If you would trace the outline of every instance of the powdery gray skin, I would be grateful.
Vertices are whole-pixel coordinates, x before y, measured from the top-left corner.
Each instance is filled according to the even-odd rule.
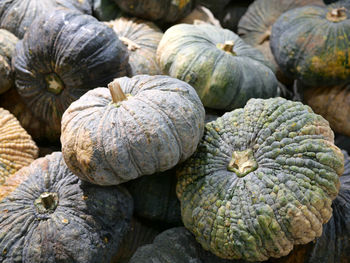
[[[343,154],[333,143],[334,136],[326,120],[312,112],[311,108],[300,103],[278,98],[264,100],[260,99],[251,99],[244,108],[227,113],[215,121],[206,124],[204,135],[196,153],[190,158],[178,172],[177,194],[181,204],[182,218],[185,226],[195,235],[198,242],[206,249],[223,258],[264,261],[270,257],[280,257],[288,254],[292,249],[294,244],[306,244],[322,234],[322,224],[326,223],[332,215],[331,205],[339,190],[339,177],[343,172]],[[247,152],[253,155],[246,155],[249,161],[243,164],[256,163],[250,166],[245,174],[233,169],[232,161],[240,167],[244,167],[241,162],[244,158],[235,158],[237,152]]]
[[[159,44],[157,52],[157,61],[163,73],[185,81],[195,88],[205,107],[215,109],[230,110],[244,106],[247,101],[251,98],[267,98],[277,96],[277,81],[275,76],[261,52],[247,44],[237,35],[231,31],[206,24],[197,25],[179,24],[168,28]],[[227,41],[234,41],[233,52],[226,52],[217,46],[222,45]]]
[[[133,205],[132,198],[124,187],[100,187],[82,182],[68,170],[60,152],[56,152],[43,158],[37,159],[29,166],[17,172],[28,178],[21,184],[8,196],[0,202],[0,262],[5,263],[29,263],[33,262],[42,263],[67,262],[82,263],[109,262],[111,258],[117,251],[124,235],[128,230],[132,214]],[[58,197],[58,205],[52,212],[39,213],[34,203],[37,198],[44,192],[56,193]]]
[[[164,171],[174,167],[177,163],[185,161],[196,149],[199,141],[203,134],[205,113],[204,108],[194,89],[185,82],[166,76],[157,76],[139,75],[132,78],[123,77],[116,80],[129,98],[116,104],[112,103],[110,92],[107,88],[98,88],[88,92],[69,106],[62,119],[62,132],[61,139],[63,156],[69,168],[80,178],[101,185],[116,185],[142,176]]]

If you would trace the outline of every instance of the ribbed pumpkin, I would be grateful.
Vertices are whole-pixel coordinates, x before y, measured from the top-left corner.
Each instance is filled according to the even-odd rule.
[[[116,3],[112,0],[93,0],[92,9],[93,7],[93,16],[95,16],[98,20],[103,21],[107,21],[112,20],[118,18],[121,14],[121,12]]]
[[[269,67],[265,65],[266,62],[262,54],[257,50],[248,45],[233,32],[207,24],[194,25],[180,24],[171,27],[165,33],[158,47],[157,54],[157,59],[163,73],[187,82],[195,88],[205,107],[217,109],[229,110],[243,106],[249,99],[254,97],[265,98],[274,97],[277,93],[277,81],[273,73]]]
[[[88,92],[70,106],[64,114],[62,120],[62,132],[61,139],[63,156],[69,168],[83,180],[102,185],[110,185],[122,183],[142,176],[164,171],[187,159],[194,152],[203,133],[204,125],[204,109],[194,89],[185,82],[166,76],[157,76],[139,75],[132,78],[127,77],[116,79],[108,85],[110,91],[105,88],[98,88]]]
[[[4,28],[11,32],[19,38],[23,38],[24,34],[33,22],[35,18],[53,10],[58,7],[61,7],[76,10],[87,14],[91,14],[92,10],[90,0],[78,0],[80,1],[72,0],[0,0],[0,28]]]
[[[17,90],[33,114],[39,119],[44,121],[55,130],[60,129],[61,116],[71,102],[77,99],[87,91],[100,86],[105,86],[116,77],[126,75],[128,56],[126,49],[114,31],[102,22],[89,15],[84,15],[78,12],[60,9],[52,12],[35,20],[25,36],[16,46],[16,53],[13,60],[16,75],[15,80]]]
[[[153,23],[143,20],[135,18],[127,18],[123,17],[112,21],[106,22],[106,24],[114,30],[118,34],[119,38],[127,48],[129,55],[129,63],[131,70],[130,74],[131,76],[143,74],[153,75],[157,75],[161,73],[156,60],[156,53],[158,45],[163,35],[162,31]]]
[[[3,93],[9,89],[14,86],[14,74],[13,69],[11,65],[11,61],[15,47],[16,44],[18,40],[18,38],[8,31],[3,29],[0,29],[0,94]]]
[[[349,47],[350,43],[350,1],[341,1],[326,7],[309,6],[291,10],[281,15],[272,28],[270,46],[279,67],[289,77],[298,79],[307,85],[312,86],[342,85],[350,81],[350,51]]]
[[[32,139],[30,135],[23,129],[17,119],[8,111],[0,107],[0,187],[4,182],[7,177],[17,171],[21,168],[30,164],[38,155],[38,149],[35,143]]]
[[[153,21],[166,22],[170,23],[179,20],[189,14],[195,6],[195,0],[176,0],[178,1],[170,0],[113,0],[117,3],[121,10],[134,16],[142,18]]]
[[[333,144],[333,133],[326,120],[312,112],[311,108],[299,102],[293,102],[280,98],[266,99],[251,99],[245,107],[225,114],[215,121],[206,124],[203,138],[196,152],[178,172],[177,195],[180,200],[182,217],[185,227],[189,229],[203,247],[220,257],[230,259],[239,259],[263,261],[271,257],[280,257],[288,254],[295,244],[306,244],[322,234],[322,224],[326,223],[332,215],[331,205],[339,190],[339,176],[343,173],[344,165],[343,153]]]
[[[132,199],[129,193],[122,187],[100,187],[81,182],[76,176],[71,173],[65,164],[60,151],[42,158],[37,159],[29,166],[22,169],[8,179],[7,184],[0,187],[0,262],[68,262],[80,263],[106,262],[110,261],[113,252],[117,251],[124,235],[128,229],[132,213]]]

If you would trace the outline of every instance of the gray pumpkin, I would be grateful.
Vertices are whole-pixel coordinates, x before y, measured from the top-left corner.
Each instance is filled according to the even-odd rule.
[[[204,125],[204,108],[193,88],[185,82],[166,76],[157,76],[139,75],[132,78],[123,77],[115,80],[108,85],[111,91],[105,88],[98,88],[88,92],[70,106],[63,115],[61,139],[63,156],[69,168],[83,180],[102,185],[112,185],[122,183],[139,177],[143,175],[149,175],[167,170],[184,161],[194,152],[203,133]]]
[[[128,230],[133,208],[132,198],[125,188],[119,186],[115,187],[103,188],[82,182],[73,174],[69,170],[65,164],[61,152],[56,152],[43,158],[37,159],[29,166],[22,169],[8,179],[7,183],[0,188],[1,192],[8,192],[4,199],[0,200],[0,261],[4,263],[25,262],[50,263],[56,262],[87,263],[108,262],[119,248],[121,240]]]

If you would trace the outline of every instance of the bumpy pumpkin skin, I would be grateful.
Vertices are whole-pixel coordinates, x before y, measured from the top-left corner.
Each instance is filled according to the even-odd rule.
[[[113,104],[110,92],[107,88],[98,88],[88,92],[70,106],[64,114],[62,120],[62,128],[61,139],[63,156],[69,168],[83,180],[102,185],[113,185],[128,181],[144,175],[149,175],[167,170],[184,161],[194,152],[203,133],[204,125],[204,108],[193,88],[185,82],[166,76],[157,76],[139,75],[132,78],[125,77],[117,79],[112,83],[118,83],[125,94],[130,94],[126,100]]]
[[[6,29],[11,32],[16,36],[21,39],[22,39],[25,33],[30,26],[37,17],[41,15],[51,11],[56,8],[60,7],[65,8],[76,10],[87,14],[91,14],[91,5],[89,0],[78,0],[80,1],[72,0],[2,0],[0,3],[0,27]]]
[[[142,18],[153,21],[168,22],[168,23],[175,22],[179,20],[189,14],[194,7],[196,1],[192,0],[136,0],[113,0],[117,3],[121,10],[134,16]]]
[[[339,85],[346,84],[350,79],[350,52],[349,48],[350,42],[350,36],[348,32],[350,29],[350,3],[347,1],[343,1],[325,7],[309,6],[291,10],[281,15],[272,28],[270,46],[279,67],[288,77],[297,79],[309,86],[330,85]]]
[[[227,113],[215,121],[206,124],[204,135],[196,153],[190,158],[178,172],[177,195],[181,203],[182,218],[185,226],[195,235],[198,242],[206,249],[223,258],[264,261],[270,257],[280,257],[288,254],[292,249],[294,244],[305,244],[322,234],[322,225],[328,221],[332,214],[331,203],[338,193],[339,185],[339,177],[343,172],[343,154],[333,143],[333,134],[326,120],[312,112],[311,108],[300,103],[277,98],[267,100],[251,99],[244,108]]]
[[[21,179],[22,183],[11,187],[9,192],[0,202],[0,249],[0,262],[73,262],[77,263],[96,262],[109,262],[113,253],[117,250],[124,235],[128,229],[132,213],[132,199],[129,193],[122,187],[116,187],[104,188],[84,183],[71,173],[65,164],[61,152],[57,152],[43,158],[39,158],[29,166],[22,169],[13,176]],[[51,201],[45,209],[45,203],[42,197],[44,193],[56,194],[56,203]],[[7,187],[3,186],[0,190],[5,192]]]
[[[158,47],[157,54],[157,59],[163,73],[187,82],[195,88],[205,107],[216,109],[229,110],[243,106],[250,98],[256,97],[265,98],[274,97],[277,93],[277,81],[273,73],[269,67],[265,65],[266,62],[262,54],[257,50],[246,44],[234,33],[228,30],[205,24],[195,25],[180,24],[171,27],[165,33]],[[233,48],[225,52],[220,46],[228,41],[233,41]]]
[[[36,117],[46,122],[54,129],[60,128],[61,117],[72,101],[76,100],[88,90],[101,86],[107,85],[113,78],[126,75],[128,56],[126,49],[114,31],[106,25],[91,16],[72,11],[62,10],[56,10],[34,21],[25,38],[17,43],[13,64],[16,74],[15,81],[18,92]]]
[[[17,119],[8,111],[0,107],[0,187],[4,182],[9,175],[14,173],[23,167],[28,165],[37,158],[38,154],[38,149],[35,143],[32,139],[30,135],[23,129]]]
[[[118,34],[119,38],[127,48],[129,55],[129,63],[131,70],[129,75],[133,76],[142,74],[155,75],[162,74],[156,60],[156,53],[158,45],[163,35],[162,31],[153,23],[143,20],[135,18],[126,18],[124,17],[105,23],[110,27]]]
[[[6,91],[14,86],[14,73],[11,65],[11,61],[15,48],[18,38],[8,31],[4,29],[0,29],[0,94],[4,93]]]

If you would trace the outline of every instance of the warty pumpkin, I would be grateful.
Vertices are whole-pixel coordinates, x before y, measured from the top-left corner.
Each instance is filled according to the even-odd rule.
[[[267,64],[262,54],[257,50],[248,45],[233,32],[207,24],[192,25],[186,24],[181,24],[170,27],[165,33],[158,47],[157,54],[157,59],[160,67],[163,73],[187,82],[195,88],[205,107],[214,109],[229,110],[243,106],[252,97],[266,98],[277,96],[277,81],[274,74]]]
[[[143,74],[153,75],[157,75],[161,73],[156,60],[156,53],[158,45],[163,35],[162,31],[153,23],[140,19],[124,17],[111,21],[105,23],[116,32],[122,42],[127,48],[129,56],[129,60],[130,70],[129,75],[131,76]]]
[[[0,187],[0,261],[4,263],[23,262],[35,262],[39,263],[58,262],[86,263],[109,262],[114,253],[118,250],[121,241],[128,229],[131,220],[133,203],[130,195],[125,188],[120,186],[114,187],[101,187],[84,183],[71,173],[65,164],[61,152],[56,152],[43,158],[37,159],[29,166],[23,168],[7,180],[7,184]]]
[[[308,106],[281,98],[266,99],[250,99],[245,107],[226,113],[215,121],[206,124],[204,135],[195,154],[178,169],[177,195],[180,200],[183,224],[195,235],[197,241],[207,250],[222,258],[233,259],[242,259],[250,261],[262,261],[272,257],[279,257],[287,255],[295,244],[306,244],[322,234],[322,225],[332,217],[331,205],[339,190],[339,176],[343,173],[344,165],[343,153],[333,144],[334,135],[326,120],[313,112]]]
[[[157,76],[139,75],[131,78],[125,77],[116,79],[108,85],[110,91],[106,88],[98,88],[88,92],[70,106],[63,115],[61,139],[63,156],[69,168],[80,178],[95,184],[106,185],[119,184],[144,175],[149,175],[167,170],[184,161],[194,152],[203,133],[204,125],[204,108],[194,89],[185,82],[166,76]]]
[[[349,48],[350,42],[350,9],[350,1],[340,1],[336,3],[325,7],[315,6],[307,6],[296,9],[290,10],[281,15],[272,28],[270,42],[271,49],[274,56],[279,67],[287,77],[298,79],[305,84],[311,86],[321,86],[342,85],[350,82],[350,52]]]
[[[18,42],[13,60],[15,71],[15,81],[17,90],[23,100],[37,118],[45,122],[55,130],[59,129],[62,115],[72,101],[76,100],[88,90],[101,86],[107,85],[113,78],[126,75],[128,56],[126,49],[114,31],[102,22],[89,15],[84,15],[78,12],[61,9],[52,12],[35,20],[23,39]]]
[[[11,63],[12,58],[18,38],[8,31],[4,29],[0,29],[0,94],[3,93],[14,86],[14,72]]]

